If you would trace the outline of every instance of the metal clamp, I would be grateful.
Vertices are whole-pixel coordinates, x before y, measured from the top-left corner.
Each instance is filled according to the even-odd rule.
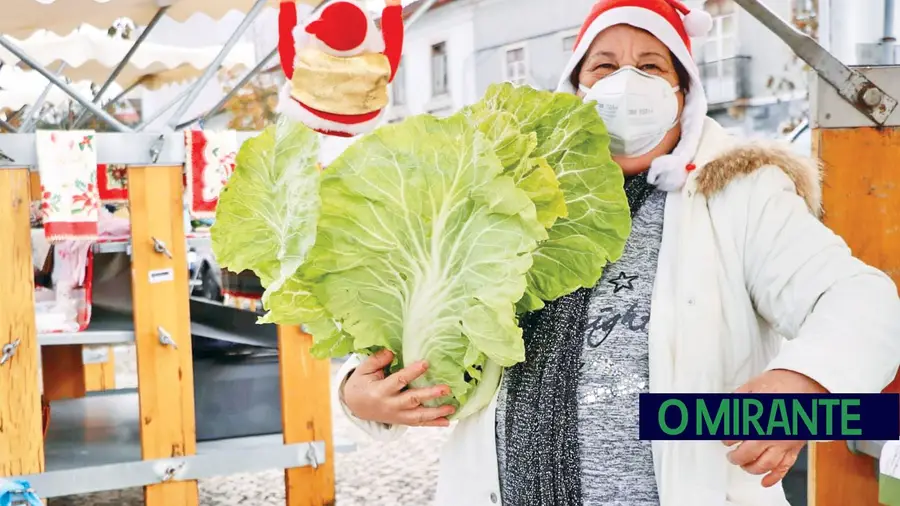
[[[165,134],[160,134],[158,138],[150,145],[149,153],[151,164],[156,164],[159,159],[165,144]]]
[[[785,21],[759,0],[734,0],[744,9],[782,40],[826,82],[832,86],[842,98],[867,117],[877,125],[883,126],[898,106],[898,100],[886,93],[861,73],[848,67],[826,50],[813,39]]]
[[[155,253],[157,253],[166,255],[171,260],[173,257],[166,244],[162,241],[154,237],[152,237],[153,244]]]
[[[319,465],[318,459],[316,454],[316,450],[315,446],[310,444],[307,450],[307,457],[309,461],[309,465],[314,469],[318,469]]]
[[[0,355],[0,366],[6,364],[15,354],[20,344],[20,340],[18,339],[13,342],[7,344],[3,346],[2,350],[2,355]]]
[[[161,345],[166,346],[171,346],[172,348],[177,350],[178,348],[177,344],[169,333],[160,325],[157,330],[158,330],[158,338]]]
[[[184,462],[179,462],[179,463],[166,466],[162,471],[160,478],[163,483],[173,481],[176,477],[185,467],[186,463]]]

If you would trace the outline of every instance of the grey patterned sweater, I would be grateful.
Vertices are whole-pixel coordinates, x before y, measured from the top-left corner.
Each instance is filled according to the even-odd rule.
[[[649,356],[648,331],[652,293],[662,235],[666,193],[655,191],[648,198],[634,219],[633,230],[621,259],[607,268],[594,290],[589,306],[583,353],[584,367],[578,389],[578,420],[581,449],[582,493],[584,504],[592,506],[659,506],[650,442],[638,440],[638,394],[649,390]],[[498,399],[496,436],[501,480],[504,480],[506,445],[505,439],[506,387],[504,382]]]

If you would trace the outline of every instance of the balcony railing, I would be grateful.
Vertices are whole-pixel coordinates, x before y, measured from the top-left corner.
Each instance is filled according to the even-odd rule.
[[[751,57],[747,56],[737,56],[716,61],[701,63],[699,67],[704,88],[710,105],[722,105],[750,97],[750,89],[749,76]]]

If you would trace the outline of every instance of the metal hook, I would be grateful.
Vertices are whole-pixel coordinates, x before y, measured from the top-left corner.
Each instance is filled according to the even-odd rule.
[[[177,350],[178,348],[177,344],[169,333],[160,325],[157,330],[158,330],[158,338],[161,345],[167,346],[171,346],[172,348]]]
[[[165,134],[160,134],[158,138],[152,143],[149,152],[151,164],[156,164],[161,154],[163,148],[165,144]]]
[[[308,444],[307,457],[310,461],[310,465],[313,469],[317,469],[319,467],[319,463],[317,457],[314,445],[311,443]]]
[[[174,258],[171,253],[168,249],[166,243],[154,237],[151,237],[154,246],[154,250],[156,253],[163,254],[170,259]]]
[[[1,366],[8,362],[15,354],[20,344],[20,340],[18,339],[13,342],[7,344],[3,346],[2,351],[2,355],[0,355],[0,366]]]

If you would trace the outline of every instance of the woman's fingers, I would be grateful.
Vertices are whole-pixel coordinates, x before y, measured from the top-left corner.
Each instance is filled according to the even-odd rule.
[[[745,441],[727,454],[729,462],[735,465],[743,467],[755,461],[759,458],[769,445],[767,441]]]
[[[410,389],[397,396],[395,401],[400,409],[414,409],[429,401],[438,399],[446,396],[450,394],[449,388],[445,386],[435,386],[433,387],[414,389]]]
[[[410,383],[423,375],[427,371],[428,365],[424,362],[416,362],[393,374],[384,379],[382,383],[387,393],[396,393],[405,389]]]
[[[414,409],[404,411],[398,414],[399,422],[404,425],[415,426],[422,426],[439,419],[445,419],[456,411],[453,406],[442,406],[435,408],[429,408],[421,407]]]
[[[782,480],[794,465],[799,457],[799,450],[795,451],[792,451],[785,454],[781,462],[764,477],[762,481],[762,486],[768,488],[773,486]]]
[[[389,366],[392,363],[394,356],[392,352],[388,350],[382,350],[369,357],[360,364],[355,370],[361,374],[366,375],[376,373],[382,373],[385,367]]]
[[[764,450],[762,454],[755,460],[741,467],[750,474],[757,475],[763,475],[773,471],[782,461],[786,455],[782,448],[775,446],[770,446]]]

